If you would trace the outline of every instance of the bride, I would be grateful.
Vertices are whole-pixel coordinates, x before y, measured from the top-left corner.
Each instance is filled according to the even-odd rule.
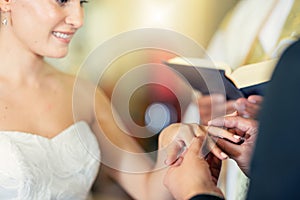
[[[0,169],[0,199],[85,199],[98,173],[100,161],[109,161],[108,174],[113,178],[135,199],[168,199],[172,198],[161,182],[166,169],[156,170],[161,166],[167,155],[158,155],[158,163],[153,163],[146,155],[133,156],[137,153],[143,152],[131,137],[123,133],[114,122],[109,100],[99,88],[94,95],[94,87],[89,83],[82,81],[77,86],[77,95],[73,96],[73,87],[76,79],[72,76],[59,71],[45,62],[44,57],[62,58],[67,54],[69,44],[77,30],[83,25],[83,4],[88,1],[82,0],[0,0],[1,17],[0,40]],[[170,127],[167,134],[162,134],[160,148],[165,147],[168,142],[173,139],[173,135],[187,142],[194,135],[188,134],[179,136],[175,134],[181,126],[176,125]],[[194,127],[194,134],[202,134],[201,130],[194,125],[181,125]],[[76,107],[75,112],[72,104]],[[217,151],[217,156],[221,153]]]

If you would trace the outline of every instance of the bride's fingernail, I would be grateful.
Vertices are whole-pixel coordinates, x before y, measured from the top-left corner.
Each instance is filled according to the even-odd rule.
[[[221,154],[222,158],[227,159],[228,157],[228,155],[223,152],[219,153]]]
[[[255,104],[256,102],[256,100],[250,99],[248,99],[249,102]]]
[[[171,163],[169,159],[166,159],[164,162],[164,164],[169,166]]]
[[[237,135],[233,135],[234,138],[240,140],[241,138],[241,137]]]
[[[247,119],[251,117],[250,116],[249,114],[243,114],[243,117]]]

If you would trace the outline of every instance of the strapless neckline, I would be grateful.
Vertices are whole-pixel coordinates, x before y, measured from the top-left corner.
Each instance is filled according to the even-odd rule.
[[[50,141],[59,139],[60,138],[64,135],[68,133],[74,133],[73,131],[69,131],[72,129],[76,127],[77,126],[89,126],[86,121],[78,121],[68,126],[61,131],[57,133],[54,137],[49,138],[41,135],[36,134],[32,132],[27,131],[23,131],[7,130],[0,130],[0,133],[7,133],[11,134],[22,135],[30,137],[32,136],[33,137],[39,138],[41,139]]]

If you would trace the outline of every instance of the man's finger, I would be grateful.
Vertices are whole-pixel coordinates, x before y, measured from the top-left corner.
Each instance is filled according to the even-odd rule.
[[[237,144],[234,144],[230,142],[223,139],[218,139],[216,142],[219,147],[231,157],[235,157],[239,155],[241,150],[241,146]]]
[[[193,138],[193,139],[190,146],[189,147],[187,151],[187,153],[192,153],[196,155],[201,155],[201,149],[204,142],[204,136],[201,136],[197,137]]]

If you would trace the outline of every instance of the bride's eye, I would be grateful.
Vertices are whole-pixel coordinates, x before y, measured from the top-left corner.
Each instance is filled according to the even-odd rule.
[[[55,0],[57,1],[59,5],[63,5],[67,3],[69,0]]]
[[[62,6],[69,2],[71,0],[55,0],[59,3],[58,4]],[[80,0],[80,5],[84,5],[82,4],[87,3],[90,1],[86,0]]]

